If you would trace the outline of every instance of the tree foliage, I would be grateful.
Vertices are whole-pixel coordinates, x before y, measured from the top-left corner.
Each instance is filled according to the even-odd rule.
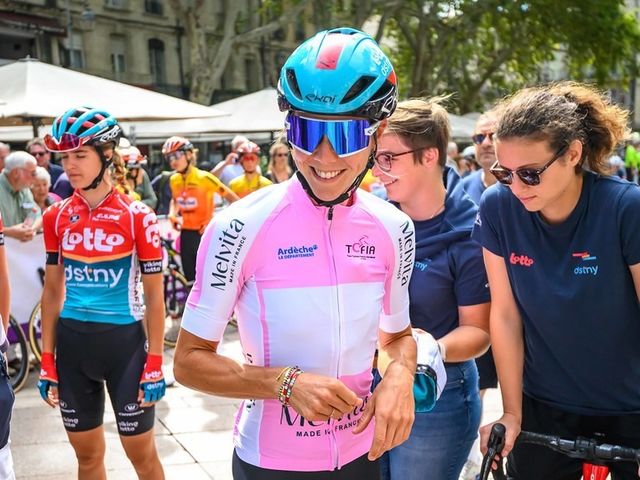
[[[552,60],[559,52],[563,56],[567,71],[572,79],[592,80],[606,86],[624,81],[635,64],[635,46],[640,39],[637,22],[633,13],[623,10],[623,0],[530,0],[526,2],[514,0],[463,0],[441,1],[404,0],[387,24],[385,36],[390,39],[390,49],[401,83],[401,92],[406,96],[453,94],[454,109],[461,113],[483,109],[487,102],[528,84],[537,83],[543,62]]]
[[[223,0],[223,14],[218,17],[219,24],[212,27],[204,25],[202,13],[204,0],[168,0],[174,12],[182,22],[189,46],[190,82],[190,100],[204,104],[209,104],[213,94],[225,71],[232,54],[239,46],[267,37],[296,19],[302,10],[309,4],[311,0],[295,0],[287,3],[288,8],[284,8],[281,2],[270,2],[262,7],[261,11],[257,12],[257,25],[253,25],[249,20],[250,12],[243,12],[241,0]],[[269,9],[275,8],[276,16]]]

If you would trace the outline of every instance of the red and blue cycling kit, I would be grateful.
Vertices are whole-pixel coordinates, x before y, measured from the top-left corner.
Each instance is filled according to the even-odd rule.
[[[220,341],[231,313],[236,310],[243,351],[247,364],[268,367],[297,365],[305,371],[337,378],[366,402],[370,395],[372,365],[379,329],[393,334],[410,326],[408,288],[414,260],[414,228],[410,219],[392,205],[366,192],[354,193],[351,204],[327,208],[314,205],[296,177],[287,182],[264,188],[232,205],[216,216],[205,231],[198,254],[196,279],[183,316],[182,327],[197,336],[212,341]],[[352,431],[362,413],[362,406],[337,420],[309,422],[290,407],[283,407],[278,400],[244,400],[238,412],[234,432],[236,452],[243,461],[262,468],[292,471],[319,471],[340,468],[365,454],[372,447],[373,423],[361,434],[355,436]]]
[[[60,317],[76,320],[117,324],[129,324],[141,319],[144,312],[140,273],[157,273],[161,271],[161,252],[159,232],[155,213],[144,204],[113,190],[98,206],[92,209],[83,197],[77,192],[67,199],[53,205],[45,212],[43,221],[48,264],[64,263],[66,294],[64,305]]]

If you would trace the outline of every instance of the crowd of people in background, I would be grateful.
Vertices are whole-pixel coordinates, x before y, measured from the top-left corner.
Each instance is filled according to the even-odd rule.
[[[286,455],[298,456],[300,471],[323,471],[334,452],[300,453],[288,444],[258,445],[255,425],[263,421],[285,438],[281,409],[293,408],[301,418],[333,425],[359,409],[366,421],[348,428],[372,437],[368,445],[350,435],[341,445],[349,452],[343,465],[361,473],[336,478],[423,479],[426,471],[439,480],[475,480],[490,426],[480,427],[484,393],[502,385],[510,473],[521,479],[551,478],[551,472],[576,476],[577,464],[567,458],[513,445],[520,428],[575,436],[604,429],[612,440],[640,447],[638,432],[626,427],[638,421],[637,368],[638,293],[640,289],[640,255],[635,228],[640,176],[640,132],[626,133],[627,115],[589,87],[569,83],[523,90],[477,118],[472,137],[453,142],[444,99],[413,99],[397,103],[396,78],[389,62],[364,107],[334,112],[283,88],[293,74],[282,75],[278,99],[287,111],[287,131],[284,137],[263,146],[240,134],[231,140],[229,153],[214,167],[198,160],[199,148],[187,138],[173,135],[161,145],[161,172],[152,171],[144,148],[123,138],[117,120],[110,118],[114,136],[103,141],[90,131],[103,120],[103,112],[81,110],[58,118],[56,134],[30,140],[22,151],[0,142],[0,285],[6,284],[4,237],[28,243],[45,229],[48,262],[43,299],[43,367],[38,388],[50,406],[58,405],[58,372],[79,390],[93,380],[74,376],[79,354],[95,357],[84,344],[116,325],[131,330],[131,355],[143,376],[131,380],[142,392],[138,402],[150,409],[139,429],[139,440],[119,424],[123,444],[137,471],[161,479],[162,470],[153,440],[153,406],[164,394],[161,335],[162,309],[161,249],[154,212],[178,230],[182,270],[190,292],[175,365],[185,384],[210,393],[242,398],[253,396],[254,411],[241,410],[237,427],[245,442],[236,443],[233,472],[240,479],[298,478]],[[145,307],[158,316],[150,335],[138,325],[144,306],[125,304],[121,320],[106,319],[107,330],[85,331],[81,295],[65,296],[64,241],[59,220],[91,222],[91,211],[106,206],[131,215],[130,229],[117,234],[141,260]],[[308,333],[296,323],[310,298],[327,285],[337,288],[339,302],[368,318],[366,338],[346,337],[353,344],[344,355],[355,366],[342,375],[328,370],[324,356],[307,367],[295,357],[304,357],[306,347],[260,309],[273,309],[278,319],[291,317],[294,332]],[[429,332],[447,378],[437,401],[423,409],[410,393],[417,383],[415,339]],[[256,338],[271,340],[264,365],[237,365],[215,351],[233,312],[244,318],[244,329],[267,329],[243,340],[267,348]],[[82,470],[102,469],[103,430],[84,436],[65,423]],[[324,281],[320,275],[333,251],[332,235],[343,234],[347,254]],[[337,31],[346,49],[358,34],[373,52],[364,58],[386,58],[369,36],[349,29]],[[104,392],[90,401],[91,418],[80,418],[89,430],[101,427]],[[245,240],[285,251],[271,258],[234,242],[241,231]],[[293,258],[315,258],[317,279],[282,262]],[[95,123],[81,122],[68,149],[61,129],[89,112]],[[291,245],[277,244],[272,225],[283,231],[302,224]],[[318,333],[335,314],[320,300],[316,304]],[[313,67],[296,54],[286,64],[315,80]],[[227,281],[229,244],[244,267]],[[615,478],[635,478],[636,465],[615,466]],[[580,344],[604,342],[611,356],[588,351]],[[394,432],[383,444],[374,430],[388,423]],[[400,245],[410,265],[396,276],[389,266],[402,261]],[[204,264],[222,281],[222,289],[203,275]],[[591,235],[594,230],[619,239],[612,245]],[[6,437],[0,416],[0,470]],[[367,301],[347,295],[356,283]],[[323,243],[309,239],[329,224]],[[403,417],[393,417],[400,393]],[[350,237],[355,227],[366,228],[366,235]],[[286,284],[289,297],[272,294]],[[66,165],[63,170],[51,152],[59,153]],[[102,304],[100,314],[109,316],[111,305]],[[601,300],[601,292],[613,286],[613,294]],[[266,365],[279,354],[283,365]],[[153,339],[147,353],[144,346],[147,333]],[[372,362],[377,340],[381,356]],[[0,375],[0,398],[7,385]],[[78,262],[71,246],[67,259]],[[63,387],[60,398],[74,395]],[[272,416],[254,418],[263,409]],[[0,308],[6,324],[6,301]],[[353,88],[368,88],[358,80]]]

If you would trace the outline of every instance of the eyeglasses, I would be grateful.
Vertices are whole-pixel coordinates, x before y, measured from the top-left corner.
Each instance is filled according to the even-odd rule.
[[[87,142],[93,138],[89,136],[81,138],[77,135],[70,133],[63,133],[59,140],[50,134],[45,135],[44,140],[43,138],[46,148],[50,151],[63,152],[67,152],[79,149],[82,146]]]
[[[50,152],[42,151],[38,151],[40,152],[34,152],[30,154],[35,157],[44,156],[48,154]]]
[[[487,133],[479,133],[472,136],[471,138],[474,143],[479,145],[483,143],[486,138],[488,137],[490,141],[492,141],[495,134],[495,132],[489,132]]]
[[[370,120],[362,119],[334,120],[311,119],[289,113],[286,118],[285,123],[288,141],[299,150],[309,155],[318,147],[325,135],[339,158],[352,155],[361,151],[368,147],[371,137],[379,126],[378,122],[371,124]]]
[[[541,169],[523,168],[513,171],[500,166],[497,160],[490,169],[491,172],[499,182],[505,185],[511,185],[513,181],[513,174],[515,173],[526,186],[537,186],[540,182],[540,175],[559,158],[565,154],[569,145],[565,145],[556,152],[550,161],[546,163]]]
[[[382,171],[387,172],[391,171],[393,163],[394,158],[428,148],[427,146],[421,146],[421,147],[400,153],[395,153],[383,152],[377,153],[375,157],[375,161],[378,166]]]
[[[174,152],[164,155],[164,159],[169,162],[180,159],[181,158],[185,155],[184,151],[179,150],[179,151]]]
[[[288,153],[277,153],[273,156],[278,157],[287,157],[288,155]]]

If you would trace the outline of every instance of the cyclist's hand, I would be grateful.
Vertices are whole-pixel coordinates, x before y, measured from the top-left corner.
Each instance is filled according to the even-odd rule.
[[[148,354],[142,375],[140,381],[140,389],[138,397],[138,401],[142,407],[150,406],[161,399],[165,395],[166,385],[162,370],[162,356],[158,355]]]
[[[330,417],[337,419],[362,404],[362,400],[341,381],[330,377],[305,372],[299,375],[293,387],[289,402],[295,411],[310,421],[327,421]]]
[[[494,423],[502,423],[505,427],[506,431],[505,436],[505,444],[500,457],[506,457],[513,448],[515,441],[521,430],[521,422],[515,415],[508,413],[504,413],[502,417],[496,421],[486,425],[480,428],[480,445],[482,453],[486,455],[488,447],[487,446],[492,427]],[[498,465],[494,462],[492,468],[495,469]]]
[[[353,431],[354,435],[363,432],[374,417],[375,419],[375,426],[373,442],[367,458],[372,461],[380,457],[387,451],[399,445],[408,439],[415,416],[415,405],[413,392],[414,374],[407,368],[396,363],[391,363],[387,369],[383,378],[374,391],[364,410],[363,414]]]
[[[43,400],[52,407],[55,407],[58,403],[58,377],[53,353],[43,351],[41,361],[41,367],[39,380],[37,384],[40,394]]]

